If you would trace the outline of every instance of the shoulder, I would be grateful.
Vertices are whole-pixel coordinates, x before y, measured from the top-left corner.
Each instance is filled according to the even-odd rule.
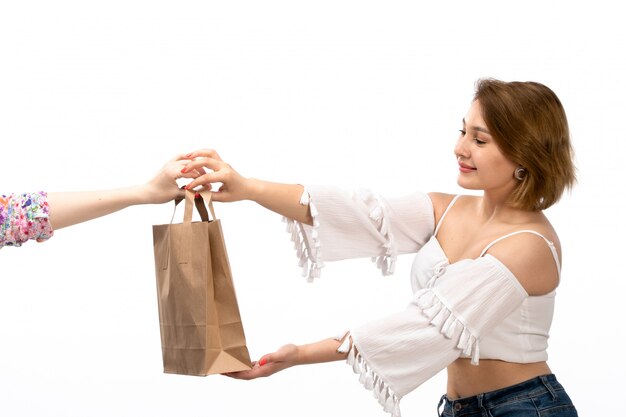
[[[520,230],[533,230],[545,237],[526,232],[513,235],[506,238],[489,248],[488,252],[502,262],[520,282],[529,295],[539,295],[546,294],[554,290],[559,284],[559,272],[556,262],[560,263],[561,253],[558,237],[549,224],[532,224]],[[555,259],[551,246],[555,248],[558,259]]]
[[[436,192],[429,192],[428,195],[432,202],[433,208],[435,215],[436,219],[439,219],[443,213],[452,201],[456,195],[451,194]]]
[[[443,214],[452,202],[457,195],[437,192],[429,192],[428,195],[432,202],[435,217],[437,224],[441,218]],[[467,206],[467,204],[471,204],[476,198],[476,197],[468,195],[458,195],[458,198],[454,205],[456,207]]]
[[[445,211],[445,207],[451,202],[455,195],[451,194],[444,193],[438,192],[429,192],[428,194],[436,211],[441,206]]]
[[[456,195],[437,192],[429,192],[428,195],[432,201],[435,223],[436,226],[442,217],[446,209],[452,201]]]

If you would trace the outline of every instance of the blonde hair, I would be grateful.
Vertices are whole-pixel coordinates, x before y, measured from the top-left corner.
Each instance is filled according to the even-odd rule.
[[[474,100],[479,101],[483,118],[492,136],[506,157],[524,169],[524,175],[510,197],[509,203],[514,207],[527,210],[542,210],[548,208],[559,200],[565,189],[571,189],[576,180],[575,168],[567,118],[561,102],[553,91],[544,85],[536,82],[507,82],[491,79],[477,80]]]

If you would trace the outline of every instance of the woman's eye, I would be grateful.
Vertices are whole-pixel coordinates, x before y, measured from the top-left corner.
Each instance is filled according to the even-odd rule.
[[[481,141],[478,137],[474,137],[473,140],[476,144],[481,145],[485,144],[486,142],[482,140]],[[460,129],[459,132],[460,132],[462,137],[466,136],[467,132],[465,129]]]

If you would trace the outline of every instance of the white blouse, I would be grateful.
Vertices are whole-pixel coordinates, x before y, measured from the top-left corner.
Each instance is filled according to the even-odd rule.
[[[497,358],[499,351],[514,352],[505,359],[516,359],[516,352],[524,351],[526,345],[513,344],[497,334],[500,326],[507,332],[506,317],[519,317],[520,308],[528,308],[528,294],[508,268],[492,255],[484,253],[478,258],[449,263],[435,235],[434,211],[430,198],[425,193],[414,193],[402,198],[386,199],[369,191],[351,192],[332,187],[307,186],[300,202],[309,206],[313,220],[313,227],[286,219],[305,276],[311,281],[319,275],[324,262],[359,257],[371,257],[385,275],[393,273],[397,254],[417,252],[412,271],[413,297],[405,310],[357,327],[338,337],[342,342],[339,351],[348,353],[348,361],[366,388],[370,389],[386,411],[397,417],[401,416],[399,404],[402,397],[416,388],[460,357],[470,357],[473,364],[477,364],[482,356],[480,346],[488,335],[495,335],[489,358]],[[547,307],[546,322],[549,330],[552,309]],[[503,342],[503,350],[497,346]],[[513,325],[518,333],[519,326]]]

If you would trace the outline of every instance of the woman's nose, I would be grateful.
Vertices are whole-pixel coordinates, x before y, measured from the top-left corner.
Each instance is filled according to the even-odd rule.
[[[454,152],[456,156],[468,157],[469,155],[468,151],[467,142],[465,139],[466,135],[461,135],[463,136],[460,136],[454,148]]]

